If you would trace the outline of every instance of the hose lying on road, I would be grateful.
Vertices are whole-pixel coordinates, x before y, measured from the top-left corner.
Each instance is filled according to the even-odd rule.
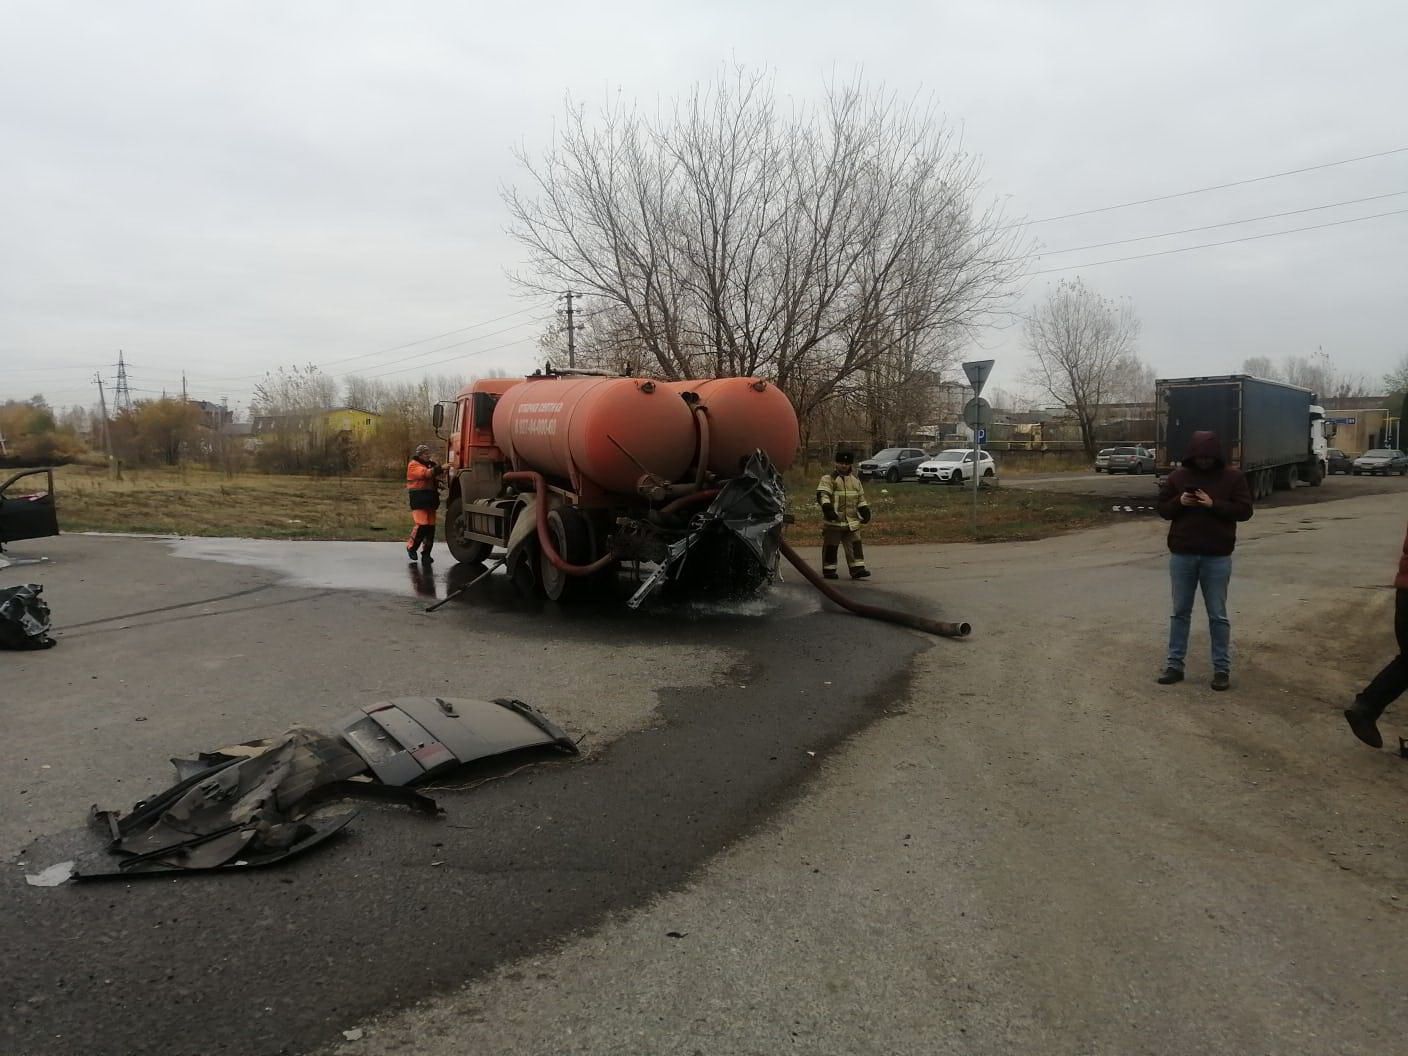
[[[500,559],[487,568],[479,575],[454,591],[443,599],[427,607],[425,612],[434,612],[475,585],[505,564],[505,559]]]
[[[971,626],[967,623],[957,623],[934,620],[912,614],[855,601],[831,586],[810,566],[797,553],[784,538],[779,541],[780,552],[811,584],[830,600],[856,615],[908,627],[939,636],[950,637],[965,637],[971,633]]]

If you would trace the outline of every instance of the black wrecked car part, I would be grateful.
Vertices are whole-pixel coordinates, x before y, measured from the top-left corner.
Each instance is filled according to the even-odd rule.
[[[171,788],[138,803],[125,815],[93,807],[92,821],[108,838],[107,855],[91,854],[78,860],[71,874],[78,880],[157,873],[175,874],[270,865],[314,847],[339,832],[357,813],[324,816],[313,813],[327,801],[355,796],[398,803],[435,816],[442,812],[434,800],[405,786],[467,763],[525,749],[545,747],[576,755],[578,745],[548,718],[523,701],[504,699],[492,701],[430,697],[408,697],[372,705],[344,718],[334,734],[298,726],[277,737],[227,746],[191,759],[172,758],[179,779]],[[39,887],[65,882],[61,871],[39,874],[29,881]]]
[[[42,468],[22,471],[13,475],[0,484],[0,551],[4,543],[59,535],[54,491],[53,468]],[[47,491],[23,494],[10,494],[11,489],[19,480],[43,474],[47,479]]]
[[[92,855],[80,859],[74,873],[77,879],[159,872],[181,872],[268,865],[319,844],[345,826],[356,813],[315,819],[305,816],[317,801],[314,792],[364,772],[365,762],[338,738],[300,726],[242,756],[225,757],[200,770],[177,762],[178,773],[187,776],[160,795],[140,802],[124,817],[94,808],[94,821],[110,836],[109,857]]]
[[[49,607],[41,596],[44,587],[38,584],[27,584],[0,590],[0,648],[15,649],[46,649],[58,644],[51,636],[52,625]]]
[[[689,533],[669,546],[665,558],[627,602],[628,608],[637,609],[650,595],[668,582],[692,597],[744,597],[755,594],[776,579],[782,527],[786,519],[786,492],[780,475],[765,454],[759,450],[747,459],[739,475],[725,483],[706,509],[692,518]]]

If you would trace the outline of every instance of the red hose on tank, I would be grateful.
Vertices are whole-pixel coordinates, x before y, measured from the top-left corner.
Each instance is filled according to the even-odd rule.
[[[708,489],[678,498],[659,509],[661,515],[668,516],[695,505],[702,505],[712,501],[719,494],[721,489]]]
[[[548,501],[548,490],[545,478],[535,471],[513,471],[503,474],[503,480],[510,483],[522,481],[534,484],[537,500],[535,504],[536,530],[541,550],[553,566],[565,574],[578,577],[591,575],[603,570],[616,560],[615,554],[609,552],[591,563],[584,565],[571,564],[559,554],[553,542],[548,525],[549,506]]]

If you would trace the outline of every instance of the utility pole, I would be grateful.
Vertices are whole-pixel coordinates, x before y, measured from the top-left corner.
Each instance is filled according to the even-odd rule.
[[[580,296],[569,289],[565,294],[566,305],[567,337],[569,364],[569,369],[575,369],[575,330],[581,328],[574,323],[574,309],[573,302],[575,297]]]
[[[110,469],[114,466],[114,462],[111,441],[108,425],[108,415],[103,382],[100,374],[95,374],[95,381],[98,387],[100,396],[101,426],[103,441]]]
[[[183,370],[182,377],[182,383],[181,398],[183,403],[189,402],[188,398],[186,374]]]

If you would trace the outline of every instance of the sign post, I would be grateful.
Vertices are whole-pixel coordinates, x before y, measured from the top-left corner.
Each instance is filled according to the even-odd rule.
[[[992,417],[991,405],[981,398],[981,392],[992,371],[995,361],[989,360],[963,362],[962,367],[973,390],[974,397],[964,408],[964,421],[974,432],[974,439],[972,532],[976,540],[977,534],[978,491],[980,486],[982,448],[987,438],[987,428],[991,425]]]

